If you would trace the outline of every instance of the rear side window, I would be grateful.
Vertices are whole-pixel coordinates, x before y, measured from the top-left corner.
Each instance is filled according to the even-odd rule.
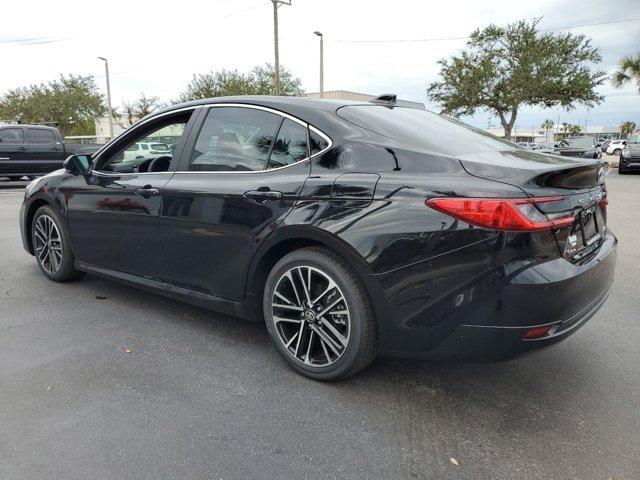
[[[281,116],[258,109],[238,107],[216,107],[210,109],[199,134],[190,160],[189,171],[255,171],[264,169],[277,131],[282,120]]]
[[[305,158],[309,156],[308,147],[307,128],[287,118],[285,118],[279,131],[270,156],[267,168],[277,168],[289,165]]]
[[[20,128],[9,128],[0,130],[0,141],[3,143],[24,143],[24,131]]]
[[[310,155],[314,155],[328,147],[328,142],[321,136],[312,130],[309,130],[310,148]]]
[[[55,138],[53,132],[49,130],[39,129],[35,129],[29,128],[28,131],[29,143],[40,144],[55,143]]]
[[[446,118],[428,111],[403,107],[389,107],[381,105],[358,105],[341,107],[337,112],[340,117],[363,128],[394,139],[409,145],[452,156],[483,152],[496,152],[510,150],[518,150],[522,148],[513,143],[498,138],[481,130],[471,127],[453,119]]]

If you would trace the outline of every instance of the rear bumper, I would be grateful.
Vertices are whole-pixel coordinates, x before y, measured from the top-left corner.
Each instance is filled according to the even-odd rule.
[[[570,336],[595,315],[605,301],[612,286],[616,262],[617,240],[609,231],[597,253],[585,264],[577,265],[561,258],[526,267],[508,275],[506,266],[487,259],[485,270],[461,284],[448,288],[445,294],[435,300],[433,293],[443,278],[403,287],[412,292],[412,297],[423,301],[424,309],[414,309],[415,314],[408,317],[403,314],[403,302],[387,295],[394,288],[380,288],[378,298],[373,300],[378,322],[381,354],[435,359],[489,362],[503,360],[554,344]],[[552,325],[551,333],[533,340],[524,340],[523,336],[530,328]],[[364,283],[375,290],[373,279],[369,277]],[[409,271],[405,273],[406,279],[412,275]]]
[[[557,322],[557,326],[552,333],[542,337],[533,339],[523,339],[523,335],[532,327],[497,327],[485,326],[479,327],[467,325],[462,326],[429,353],[428,357],[446,360],[467,360],[485,362],[498,362],[553,345],[565,339],[574,333],[596,314],[608,297],[612,286],[592,302],[589,306],[570,318]]]

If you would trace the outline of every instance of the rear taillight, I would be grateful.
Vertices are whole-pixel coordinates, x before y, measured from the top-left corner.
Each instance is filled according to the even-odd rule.
[[[479,198],[444,198],[431,198],[425,202],[427,206],[468,223],[484,228],[509,231],[530,231],[545,230],[570,225],[574,222],[575,216],[574,212],[569,212],[547,216],[537,209],[535,205],[545,203],[561,201],[564,197],[507,198],[503,199]]]

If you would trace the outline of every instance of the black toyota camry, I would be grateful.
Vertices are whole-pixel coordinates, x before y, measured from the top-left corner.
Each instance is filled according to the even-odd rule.
[[[392,95],[368,103],[274,97],[227,97],[180,104],[143,119],[92,156],[69,156],[63,169],[33,181],[27,188],[20,216],[23,244],[45,275],[56,282],[77,279],[86,271],[231,315],[264,322],[277,350],[297,372],[321,380],[342,378],[364,368],[378,353],[441,359],[499,361],[558,342],[572,334],[600,309],[610,290],[614,274],[617,240],[607,227],[605,162],[532,152],[451,119],[396,103]]]

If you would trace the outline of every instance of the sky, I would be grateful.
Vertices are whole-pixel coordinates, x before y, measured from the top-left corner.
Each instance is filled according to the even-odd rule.
[[[86,2],[73,0],[23,0],[19,2],[4,2],[2,10],[3,26],[0,36],[0,95],[8,89],[51,80],[63,74],[93,75],[100,88],[105,91],[104,63],[96,57],[108,57],[114,107],[134,99],[142,92],[169,102],[184,90],[193,75],[225,68],[249,71],[253,66],[273,61],[273,9],[270,0],[155,0]],[[428,102],[425,86],[438,79],[438,60],[455,54],[465,47],[464,36],[491,23],[502,25],[518,20],[542,17],[540,28],[546,29],[640,18],[637,0],[538,0],[534,2],[511,0],[439,2],[423,0],[292,0],[292,5],[279,7],[280,63],[301,79],[303,88],[310,93],[319,89],[319,40],[312,32],[319,29],[325,37],[325,90],[345,89],[370,94],[395,93],[402,99],[424,102],[430,110],[439,111],[438,106]],[[616,125],[629,119],[640,125],[640,97],[634,85],[615,90],[607,81],[598,91],[607,98],[601,105],[589,110],[579,105],[575,110],[527,108],[521,110],[515,127],[537,126],[546,118],[584,125]],[[597,68],[612,74],[621,57],[640,52],[640,20],[569,29],[573,33],[586,34],[601,51],[603,59]],[[486,112],[462,119],[480,128],[499,127],[498,119]],[[444,38],[452,40],[406,41]]]

